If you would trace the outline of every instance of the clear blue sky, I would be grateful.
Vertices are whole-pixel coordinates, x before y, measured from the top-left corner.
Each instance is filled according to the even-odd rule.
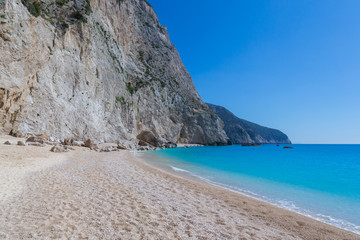
[[[167,26],[172,41],[178,50],[185,65],[192,76],[195,84],[204,101],[224,106],[240,117],[266,126],[279,129],[286,133],[294,143],[360,143],[360,0],[262,0],[229,0],[225,1],[205,0],[149,0],[159,17],[161,24]]]

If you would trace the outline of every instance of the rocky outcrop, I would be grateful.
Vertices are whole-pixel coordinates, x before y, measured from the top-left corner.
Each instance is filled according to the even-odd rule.
[[[154,147],[161,147],[163,146],[163,142],[159,140],[158,139],[152,132],[148,131],[142,131],[137,137],[137,138],[140,142],[140,145],[147,146],[145,145],[150,145]]]
[[[182,63],[177,51],[170,41],[166,27],[161,25],[152,7],[144,0],[24,0],[5,0],[0,7],[0,131],[18,136],[23,136],[28,133],[45,133],[58,139],[72,138],[85,140],[89,138],[99,142],[114,142],[118,140],[130,141],[143,131],[150,131],[163,142],[186,143],[194,143],[210,145],[224,145],[227,139],[222,122],[202,101],[194,86],[191,77]]]
[[[277,143],[286,144],[291,143],[290,139],[285,134],[278,130],[265,127],[259,125],[239,118],[227,109],[223,107],[211,104],[207,104],[211,110],[215,113],[221,118],[224,123],[224,128],[229,139],[232,144],[258,144]]]
[[[75,150],[65,145],[59,144],[57,144],[53,146],[50,150],[52,152],[56,153],[60,153],[67,152],[71,150]]]

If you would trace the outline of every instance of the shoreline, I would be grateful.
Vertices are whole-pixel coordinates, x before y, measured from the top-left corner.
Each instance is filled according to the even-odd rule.
[[[359,235],[360,240],[360,232],[353,231],[349,229],[343,228],[325,220],[314,216],[310,212],[306,214],[306,209],[302,209],[295,206],[295,208],[301,209],[297,211],[288,207],[279,205],[274,202],[261,198],[262,197],[267,198],[263,196],[256,196],[257,194],[250,191],[243,191],[235,189],[230,186],[217,182],[210,180],[198,175],[193,174],[193,173],[186,170],[171,166],[158,164],[159,163],[154,163],[150,160],[140,156],[140,161],[142,161],[150,166],[163,171],[169,174],[186,179],[197,182],[205,184],[231,192],[252,199],[256,200],[280,209],[306,217],[324,224],[349,232]],[[341,219],[334,219],[330,216],[323,215],[328,218],[335,222],[337,221],[341,223],[349,225],[353,227],[358,227],[351,223]],[[157,155],[152,157],[158,157]]]
[[[155,170],[160,171],[165,174],[168,174],[175,178],[179,178],[183,180],[192,182],[198,184],[205,185],[205,188],[212,188],[225,193],[218,196],[223,196],[229,194],[234,194],[239,197],[239,201],[244,200],[244,199],[251,202],[274,209],[278,209],[284,215],[288,214],[305,219],[311,220],[311,222],[315,223],[315,227],[318,224],[323,225],[322,227],[331,229],[335,229],[339,231],[343,231],[354,235],[360,238],[360,234],[338,227],[322,221],[311,216],[308,216],[304,214],[281,207],[256,197],[248,195],[239,191],[237,191],[225,186],[223,186],[219,183],[213,182],[209,180],[192,174],[186,170],[182,171],[178,171],[168,166],[161,166],[157,164],[149,162],[151,161],[146,159],[145,161],[146,157],[141,157],[135,156],[140,162],[150,168],[154,168]],[[322,237],[318,239],[323,239]]]
[[[76,146],[74,151],[65,153],[50,153],[50,147],[21,146],[7,146],[0,144],[0,168],[14,174],[0,175],[0,239],[46,239],[63,238],[84,239],[88,238],[109,239],[247,239],[359,239],[359,235],[325,224],[304,216],[276,207],[264,202],[205,183],[182,177],[151,165],[129,151],[101,153]]]

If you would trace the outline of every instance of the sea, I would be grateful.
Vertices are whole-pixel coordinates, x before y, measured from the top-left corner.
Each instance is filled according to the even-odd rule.
[[[168,149],[148,152],[144,153],[143,158],[155,165],[197,178],[208,183],[258,199],[280,207],[356,233],[360,234],[360,145],[317,145],[295,144],[291,145],[292,149],[285,149],[283,145],[268,145],[248,147],[239,145],[220,147],[196,147]]]

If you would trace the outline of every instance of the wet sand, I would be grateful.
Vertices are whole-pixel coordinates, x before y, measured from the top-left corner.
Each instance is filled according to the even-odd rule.
[[[57,154],[49,152],[50,147],[10,146],[3,145],[3,140],[0,136],[0,239],[360,239],[360,236],[271,205],[204,183],[181,177],[149,165],[138,159],[129,151],[105,153],[97,153],[81,147],[72,152]]]

